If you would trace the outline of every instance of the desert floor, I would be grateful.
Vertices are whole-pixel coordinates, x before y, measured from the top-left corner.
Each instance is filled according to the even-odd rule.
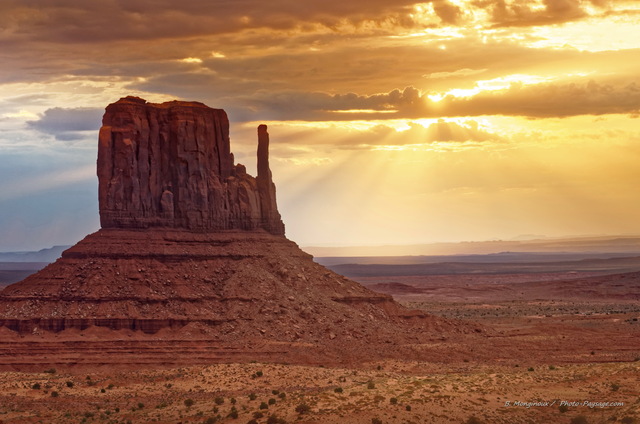
[[[404,277],[359,278],[361,283],[393,294],[401,303],[450,319],[474,323],[488,336],[469,340],[444,337],[429,348],[452,353],[421,361],[373,361],[348,368],[270,363],[236,363],[156,368],[72,368],[0,373],[0,422],[5,423],[288,423],[352,423],[356,424],[429,423],[640,423],[640,305],[637,298],[638,279],[609,276],[551,275]]]

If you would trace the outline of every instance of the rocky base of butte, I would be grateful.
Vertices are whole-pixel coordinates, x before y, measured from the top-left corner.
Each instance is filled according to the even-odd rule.
[[[258,128],[258,178],[247,175],[242,165],[234,165],[230,149],[226,114],[197,103],[173,102],[157,105],[135,98],[125,98],[107,107],[99,139],[98,172],[102,229],[65,251],[60,259],[36,274],[0,292],[0,367],[25,368],[31,364],[55,362],[59,365],[111,363],[120,359],[105,352],[129,355],[127,363],[165,364],[249,360],[325,363],[342,363],[378,357],[421,358],[419,344],[468,330],[447,321],[403,308],[387,295],[376,293],[319,265],[284,236],[284,226],[279,216],[268,160],[268,134],[264,125]],[[49,359],[42,352],[55,352],[57,360]]]

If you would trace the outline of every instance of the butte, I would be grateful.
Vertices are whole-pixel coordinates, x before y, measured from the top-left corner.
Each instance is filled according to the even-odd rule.
[[[276,191],[269,166],[269,136],[266,125],[258,126],[257,177],[248,175],[243,165],[235,164],[230,148],[228,117],[223,110],[210,108],[201,103],[174,101],[155,105],[137,97],[127,97],[107,106],[100,131],[97,166],[101,228],[64,252],[55,263],[0,292],[0,367],[19,369],[48,365],[166,365],[254,360],[320,364],[346,364],[375,359],[422,357],[416,346],[462,330],[447,321],[404,308],[387,295],[376,293],[323,267],[284,236],[285,229],[276,205]]]

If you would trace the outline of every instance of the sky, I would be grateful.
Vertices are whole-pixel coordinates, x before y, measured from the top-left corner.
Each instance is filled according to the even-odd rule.
[[[179,2],[167,0],[0,0],[0,251],[31,250],[75,242],[99,228],[96,175],[97,134],[106,105],[131,94],[150,101],[191,100],[226,110],[231,120],[231,141],[236,160],[255,176],[256,126],[266,122],[271,136],[271,168],[288,237],[303,246],[383,245],[585,235],[640,234],[640,0],[435,0],[421,3],[409,0],[186,0]]]

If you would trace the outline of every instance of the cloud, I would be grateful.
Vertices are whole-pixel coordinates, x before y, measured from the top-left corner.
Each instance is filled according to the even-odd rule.
[[[445,2],[438,2],[434,4],[434,10],[443,23],[448,24],[457,24],[460,18],[462,12],[459,7],[448,2],[444,1]]]
[[[304,2],[293,0],[276,0],[269,2],[254,0],[228,1],[193,0],[177,3],[171,0],[130,0],[126,2],[111,0],[90,3],[74,0],[56,0],[44,4],[38,0],[22,0],[19,6],[9,0],[2,0],[0,8],[3,12],[0,24],[11,38],[23,39],[28,38],[60,42],[78,43],[123,40],[144,40],[174,37],[186,37],[237,32],[249,29],[264,28],[279,30],[290,30],[305,25],[315,24],[333,28],[342,24],[360,25],[366,22],[381,23],[392,20],[399,25],[414,25],[408,14],[414,0],[370,0],[366,2],[347,2],[339,0],[308,0]],[[113,23],[118,23],[118,30],[113,30]]]
[[[525,0],[517,0],[509,2],[502,0],[480,0],[475,2],[476,6],[489,8],[491,11],[491,16],[492,20],[496,26],[530,26],[554,24],[572,21],[586,17],[588,15],[583,8],[581,0],[543,0],[542,7],[535,3]],[[598,2],[593,3],[597,5]]]
[[[426,78],[431,79],[436,79],[458,77],[465,77],[480,74],[488,70],[486,69],[473,69],[466,68],[448,72],[436,72],[428,74],[422,75]]]
[[[88,108],[57,108],[47,109],[39,119],[34,121],[26,121],[29,127],[38,131],[55,136],[56,139],[62,141],[72,141],[84,138],[84,135],[80,132],[91,131],[96,131],[100,128],[102,116],[104,113],[104,109]]]
[[[532,118],[563,117],[579,115],[636,114],[640,112],[640,86],[634,82],[616,85],[599,83],[593,80],[586,83],[554,83],[527,85],[512,83],[508,89],[481,92],[471,97],[458,97],[448,95],[438,102],[430,101],[429,96],[412,86],[374,95],[359,95],[354,93],[336,94],[285,91],[277,93],[261,92],[252,96],[254,114],[264,119],[281,120],[325,120],[408,119],[491,115],[522,116]],[[354,113],[342,113],[350,110]]]
[[[397,123],[391,124],[382,123],[365,128],[346,128],[337,123],[331,126],[320,129],[312,127],[298,127],[289,123],[271,124],[275,142],[272,147],[274,157],[283,157],[288,158],[305,157],[311,154],[331,155],[331,150],[337,148],[343,150],[368,150],[373,147],[384,146],[395,146],[399,147],[411,145],[417,146],[438,143],[462,144],[467,143],[501,143],[508,141],[502,136],[485,129],[476,121],[471,119],[455,121],[440,119],[429,124],[408,121],[398,128]]]

